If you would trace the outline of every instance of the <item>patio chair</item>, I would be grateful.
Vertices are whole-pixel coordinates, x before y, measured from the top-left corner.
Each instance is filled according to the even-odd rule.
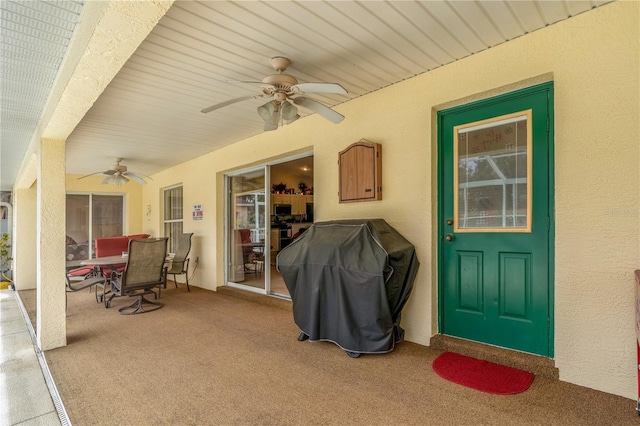
[[[174,246],[175,255],[172,260],[171,266],[166,273],[173,275],[173,280],[176,288],[178,288],[178,284],[176,280],[176,275],[185,274],[185,282],[189,293],[190,289],[188,279],[188,272],[189,258],[187,257],[190,251],[193,233],[184,233],[178,235],[174,241],[175,247]]]
[[[119,313],[125,315],[144,313],[159,309],[165,304],[148,300],[143,296],[153,294],[155,299],[158,295],[152,290],[166,285],[166,272],[165,261],[168,238],[159,238],[157,239],[134,239],[129,241],[127,262],[122,272],[112,272],[109,282],[111,293],[105,301],[105,306],[109,308],[114,297],[121,296],[135,297],[132,303],[119,309]]]
[[[95,292],[96,302],[100,304],[103,300],[106,280],[100,273],[88,273],[83,276],[75,276],[71,273],[75,269],[77,269],[77,265],[73,264],[67,267],[67,273],[65,274],[66,280],[66,293],[73,292],[89,289],[89,293],[95,285]],[[102,294],[98,294],[98,287],[102,288]],[[65,301],[66,299],[66,294],[65,295]]]
[[[257,258],[256,254],[252,245],[251,234],[251,229],[238,229],[239,242],[242,247],[243,262],[244,266],[244,274],[258,274],[257,269]]]

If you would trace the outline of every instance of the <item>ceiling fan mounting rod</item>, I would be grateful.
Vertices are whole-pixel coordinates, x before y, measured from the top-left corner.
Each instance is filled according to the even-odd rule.
[[[298,80],[294,77],[284,73],[284,72],[290,64],[290,60],[284,57],[278,57],[280,56],[271,58],[271,63],[274,70],[278,71],[278,74],[267,75],[261,82],[274,86],[278,91],[289,92],[291,87],[298,84]]]

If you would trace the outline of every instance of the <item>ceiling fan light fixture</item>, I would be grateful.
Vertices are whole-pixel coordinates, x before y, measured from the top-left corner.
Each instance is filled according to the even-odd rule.
[[[121,186],[129,181],[129,179],[124,176],[120,174],[113,174],[115,175],[108,176],[100,183],[103,184],[116,184],[117,186]]]
[[[274,101],[270,101],[263,105],[258,107],[257,110],[258,113],[265,122],[267,124],[273,125],[277,126],[279,120],[278,107],[277,103]]]
[[[298,109],[288,101],[284,101],[281,105],[281,112],[283,120],[288,124],[289,124],[301,117],[298,113]]]

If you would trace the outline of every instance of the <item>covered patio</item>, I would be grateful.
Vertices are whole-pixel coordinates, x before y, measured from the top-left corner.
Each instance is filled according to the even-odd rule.
[[[401,342],[392,353],[351,358],[333,343],[297,342],[298,329],[293,322],[290,302],[226,289],[213,292],[194,287],[189,294],[184,287],[176,289],[170,285],[163,294],[164,308],[152,314],[133,317],[120,316],[115,309],[106,310],[87,292],[70,294],[67,315],[69,345],[47,352],[47,361],[71,424],[253,424],[272,425],[299,424],[352,425],[429,424],[540,425],[579,424],[583,425],[632,424],[638,420],[632,400],[559,381],[555,378],[537,375],[530,389],[520,394],[505,396],[486,394],[445,381],[431,369],[431,362],[443,351],[409,342]],[[35,290],[19,291],[30,318],[34,322]],[[0,395],[5,402],[20,395]]]
[[[352,64],[366,71],[359,78],[347,70],[334,77],[333,72],[357,56],[350,53],[327,60],[314,49],[296,44],[305,37],[246,8],[246,12],[292,37],[292,43],[265,44],[251,59],[205,78],[180,103],[161,89],[183,92],[148,74],[153,68],[144,65],[163,56],[146,55],[157,47],[179,53],[183,50],[156,38],[188,8],[219,10],[244,8],[245,2],[90,2],[52,90],[45,93],[46,106],[36,118],[37,128],[22,139],[22,153],[9,162],[3,137],[2,173],[12,172],[15,179],[1,182],[13,205],[13,278],[18,291],[29,291],[37,352],[46,354],[72,419],[81,424],[92,416],[109,416],[115,422],[145,422],[206,423],[206,414],[222,423],[345,423],[499,423],[626,423],[634,421],[637,384],[634,272],[640,265],[639,86],[639,2],[629,1],[558,2],[397,2],[409,6],[438,5],[448,11],[460,6],[531,5],[531,17],[553,3],[565,18],[547,23],[491,47],[487,43],[434,69],[422,64],[400,78],[379,83],[374,79],[363,92],[358,87],[377,67]],[[548,184],[541,188],[555,203],[541,215],[553,250],[546,279],[549,313],[542,322],[551,350],[545,356],[563,381],[538,376],[531,391],[513,397],[493,399],[437,381],[429,367],[439,350],[433,339],[442,334],[443,222],[440,147],[449,143],[439,137],[439,113],[541,85],[554,86],[551,114],[538,121],[550,137]],[[422,266],[402,320],[407,340],[387,357],[363,357],[355,362],[331,345],[298,344],[288,311],[228,296],[227,176],[312,152],[314,160],[315,221],[383,217],[413,242]],[[163,309],[128,322],[91,300],[90,293],[71,294],[67,310],[64,288],[65,197],[71,193],[114,193],[125,199],[124,232],[164,235],[165,193],[178,186],[184,193],[179,211],[185,219],[185,232],[195,232],[192,256],[200,261],[190,295],[170,289]],[[239,95],[224,82],[230,78],[258,78],[272,71],[265,62],[276,54],[293,58],[292,72],[308,81],[316,79],[349,83],[353,99],[333,97],[331,105],[347,118],[338,125],[313,114],[275,130],[263,132],[263,123],[250,102],[225,109],[222,116],[200,113],[202,107]],[[351,143],[364,139],[383,145],[384,196],[373,203],[339,203],[337,154]],[[150,174],[148,184],[102,185],[103,177],[78,178],[108,168],[114,157],[145,160],[126,162],[133,170]],[[151,157],[164,146],[172,160],[190,144],[189,130],[198,130],[197,142],[208,150],[167,164]],[[302,8],[313,5],[350,7],[358,2],[255,2],[265,7]],[[353,39],[353,52],[375,47],[380,33],[372,27]],[[248,133],[233,144],[223,130],[229,123]],[[509,205],[517,223],[518,207],[505,197],[499,217],[506,224]],[[216,32],[229,22],[221,13],[219,25],[200,19],[205,32]],[[191,73],[169,67],[165,75],[196,81]],[[115,132],[104,131],[100,124],[112,112]],[[517,176],[504,175],[499,184],[518,187]],[[405,47],[420,50],[424,45],[407,35]],[[392,9],[396,1],[358,3]],[[384,13],[378,28],[396,32]],[[383,63],[397,65],[394,43],[383,44],[395,54]],[[572,14],[568,6],[583,5],[581,13]],[[212,60],[203,67],[208,72],[221,61]],[[172,115],[181,121],[164,130]],[[141,81],[143,86],[122,84],[129,80]],[[130,100],[143,92],[147,101]],[[92,126],[100,136],[86,136]],[[230,37],[239,47],[245,39]],[[185,115],[170,113],[179,106]],[[451,35],[463,26],[451,25]],[[429,27],[427,18],[417,28]],[[143,87],[154,81],[153,91]],[[409,53],[407,62],[418,61]]]

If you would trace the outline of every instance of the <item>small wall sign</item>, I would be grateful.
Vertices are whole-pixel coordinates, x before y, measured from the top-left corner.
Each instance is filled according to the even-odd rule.
[[[203,206],[200,204],[196,205],[193,205],[192,219],[195,220],[202,220],[203,218]]]

